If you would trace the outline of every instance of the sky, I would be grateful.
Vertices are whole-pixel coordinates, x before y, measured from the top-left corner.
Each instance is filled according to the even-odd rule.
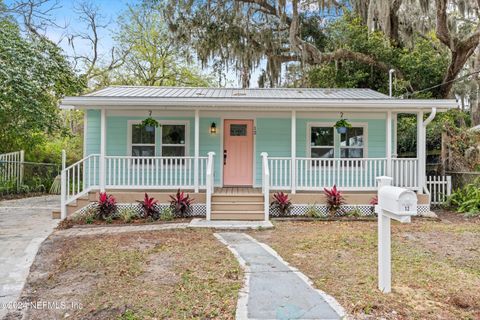
[[[68,33],[80,33],[86,31],[86,24],[79,19],[78,15],[75,11],[75,8],[81,0],[58,0],[60,6],[56,9],[51,11],[50,18],[58,25],[63,27],[49,27],[46,31],[46,36],[59,45],[69,56],[73,56],[73,50],[65,36]],[[103,29],[99,32],[100,40],[100,48],[102,53],[107,55],[114,44],[112,37],[117,26],[116,22],[119,15],[127,9],[129,5],[134,5],[142,1],[140,0],[106,0],[96,1],[90,0],[90,2],[99,7],[103,18],[105,22],[109,22],[107,29]],[[75,49],[79,54],[90,53],[89,43],[80,39],[75,39]],[[253,72],[251,79],[251,87],[257,87],[257,80],[261,72],[261,69],[266,67],[264,61],[258,69]],[[227,73],[228,86],[238,86],[239,82],[235,73],[229,70]],[[4,0],[4,3],[8,6],[12,4],[15,0]],[[209,68],[204,72],[209,73]]]

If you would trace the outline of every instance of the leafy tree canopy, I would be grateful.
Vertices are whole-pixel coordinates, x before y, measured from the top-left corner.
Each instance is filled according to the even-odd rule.
[[[58,106],[59,99],[65,95],[74,95],[83,89],[83,80],[76,76],[58,46],[43,37],[33,35],[27,36],[22,35],[17,24],[8,17],[0,16],[0,126],[2,130],[0,137],[0,152],[22,149],[31,150],[36,144],[45,139],[45,133],[53,133],[61,128]]]

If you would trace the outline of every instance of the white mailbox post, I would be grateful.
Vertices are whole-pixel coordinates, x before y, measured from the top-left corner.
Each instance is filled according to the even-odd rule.
[[[391,292],[391,218],[404,223],[411,223],[411,216],[417,215],[417,198],[415,193],[410,190],[398,187],[391,186],[392,182],[392,178],[384,176],[376,178],[379,187],[378,194],[378,205],[374,206],[378,217],[378,285],[381,292],[386,293]]]

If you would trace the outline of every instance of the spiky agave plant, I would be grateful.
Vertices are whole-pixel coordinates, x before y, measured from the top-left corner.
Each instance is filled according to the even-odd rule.
[[[271,208],[274,209],[278,210],[281,215],[287,215],[289,214],[291,210],[292,204],[288,196],[289,195],[282,192],[278,192],[273,194],[274,201],[271,202]]]

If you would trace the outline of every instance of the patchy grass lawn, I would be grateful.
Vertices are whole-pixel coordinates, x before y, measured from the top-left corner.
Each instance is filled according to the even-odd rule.
[[[216,240],[210,231],[175,230],[171,231],[132,233],[86,237],[72,237],[64,238],[53,235],[43,244],[32,267],[22,298],[28,301],[60,301],[81,304],[81,310],[28,310],[27,319],[64,318],[68,313],[68,319],[203,319],[211,318],[224,319],[234,319],[238,291],[242,285],[242,276],[240,267],[226,247]]]
[[[445,221],[440,222],[415,219],[411,225],[392,223],[392,250],[393,270],[392,293],[387,295],[381,294],[377,289],[377,222],[277,222],[275,230],[251,233],[255,238],[270,245],[287,261],[299,269],[312,279],[317,287],[334,296],[355,319],[374,319],[382,317],[386,319],[480,319],[480,222],[471,220]]]

